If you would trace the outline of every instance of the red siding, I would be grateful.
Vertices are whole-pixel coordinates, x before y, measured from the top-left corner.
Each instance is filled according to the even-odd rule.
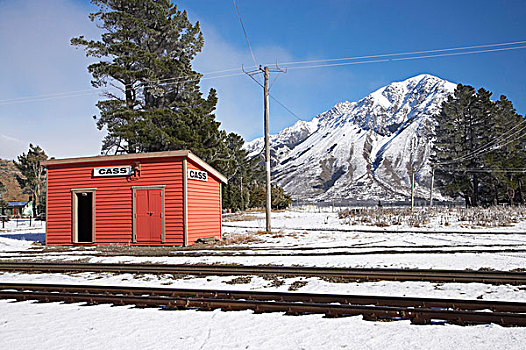
[[[47,244],[72,244],[72,216],[71,189],[82,188],[96,188],[95,195],[95,244],[128,244],[132,242],[132,186],[165,185],[165,243],[172,245],[183,245],[183,196],[182,157],[175,158],[154,158],[112,161],[98,161],[85,163],[48,165],[48,186],[47,231],[46,238]],[[133,165],[137,162],[141,163],[140,177],[136,178],[120,177],[92,177],[93,168],[100,167],[126,165]]]
[[[198,238],[205,237],[212,237],[221,238],[221,204],[220,181],[213,177],[208,171],[208,181],[203,181],[188,179],[187,184],[188,202],[188,243],[193,244]],[[189,159],[187,165],[188,169],[204,170]]]

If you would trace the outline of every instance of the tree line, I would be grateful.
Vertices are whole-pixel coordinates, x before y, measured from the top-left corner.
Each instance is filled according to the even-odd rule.
[[[28,152],[20,154],[12,164],[21,172],[14,174],[22,193],[28,194],[33,205],[33,217],[38,217],[40,214],[45,213],[46,193],[46,169],[39,164],[48,158],[43,149],[36,145],[30,144]],[[0,180],[0,215],[5,215],[5,211],[9,206],[4,197],[9,191],[6,187]]]
[[[482,88],[476,90],[472,86],[459,84],[455,90],[441,106],[441,110],[436,117],[435,138],[431,163],[435,171],[436,184],[442,194],[455,198],[462,197],[467,206],[483,206],[503,204],[521,204],[525,202],[524,184],[526,180],[526,123],[524,118],[516,112],[511,101],[503,95],[496,101],[491,100],[492,93]]]

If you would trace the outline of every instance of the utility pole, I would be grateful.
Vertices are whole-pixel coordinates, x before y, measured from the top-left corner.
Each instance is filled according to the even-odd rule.
[[[266,232],[271,232],[271,185],[270,162],[270,156],[269,133],[269,70],[268,66],[259,69],[264,73],[264,118],[265,160],[266,182]]]
[[[432,167],[432,173],[430,189],[430,194],[429,207],[431,208],[433,205],[433,193],[434,185],[435,173],[435,169],[436,168]]]
[[[414,207],[414,193],[415,181],[415,177],[414,164],[411,164],[411,211],[413,211]]]
[[[413,211],[414,207],[414,190],[415,180],[414,161],[414,147],[415,149],[414,143],[414,139],[411,139],[411,212]]]
[[[270,72],[281,73],[287,72],[281,69],[276,64],[276,68],[271,69],[267,66],[263,67],[259,65],[259,69],[252,71],[246,71],[243,69],[244,72],[264,89],[264,125],[265,157],[264,155],[266,178],[266,224],[265,231],[271,233],[271,178],[270,155],[269,132],[269,91],[272,85],[269,86],[269,78]],[[254,75],[263,73],[264,79],[264,84],[262,85],[259,81],[254,78]]]

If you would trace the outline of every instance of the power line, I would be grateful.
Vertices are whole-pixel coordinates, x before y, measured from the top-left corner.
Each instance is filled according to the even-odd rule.
[[[328,62],[341,61],[361,59],[369,58],[373,58],[393,56],[400,56],[407,55],[428,53],[450,51],[464,50],[477,48],[505,46],[510,45],[525,44],[526,40],[522,41],[518,41],[492,44],[466,46],[450,48],[440,49],[424,50],[420,51],[404,52],[382,54],[362,56],[358,56],[342,58],[320,59],[299,61],[295,61],[280,63],[281,66],[288,65],[292,65],[308,63]]]
[[[206,76],[220,73],[236,71],[239,71],[239,68],[232,68],[230,69],[226,69],[212,72],[204,73],[198,73],[190,75],[182,75],[177,77],[171,78],[161,79],[157,81],[156,82],[156,83],[173,81],[175,80],[180,81],[178,80],[185,81],[195,81],[200,79],[203,80],[210,79],[214,77],[203,78]],[[133,84],[124,84],[125,88],[126,86],[130,86]],[[189,80],[185,78],[193,78]],[[198,77],[198,75],[201,75],[201,78]],[[242,74],[238,74],[236,75],[240,75]]]
[[[235,0],[233,0],[233,2],[235,6],[236,12],[240,22],[245,38],[251,55],[253,61],[255,66],[257,66],[257,63],[253,52],[247,35],[240,13]]]
[[[64,95],[57,96],[43,97],[34,98],[25,100],[17,101],[6,102],[4,103],[0,102],[0,106],[4,105],[21,103],[34,102],[44,101],[51,100],[66,98],[84,96],[92,95],[99,92],[100,91],[92,91],[90,92],[84,93],[80,93]]]
[[[471,152],[467,154],[447,162],[443,162],[438,164],[452,164],[456,163],[460,161],[472,159],[494,149],[500,148],[514,141],[512,140],[508,142],[503,145],[500,145],[495,148],[495,143],[501,141],[506,141],[520,132],[526,129],[526,126],[521,127],[520,129],[512,133],[511,132],[518,127],[526,123],[526,119],[524,119],[507,132],[493,140]],[[524,134],[518,137],[520,138],[526,135]]]
[[[450,164],[455,163],[459,161],[472,159],[474,157],[480,155],[481,152],[484,152],[491,149],[489,148],[496,142],[500,141],[500,139],[504,138],[503,141],[513,136],[517,133],[525,129],[525,127],[522,127],[522,128],[510,135],[508,135],[504,134],[482,146],[471,152],[465,155],[459,157],[450,161],[441,163],[439,164]],[[525,122],[525,120],[522,121],[522,122],[518,124],[513,128],[508,132],[510,132],[516,127]]]
[[[517,46],[505,48],[492,49],[434,55],[428,55],[397,58],[390,58],[374,60],[367,60],[355,62],[347,62],[331,64],[299,66],[297,67],[289,67],[289,69],[296,69],[325,67],[364,64],[395,61],[410,60],[449,56],[474,54],[521,49],[526,48],[526,46]],[[288,65],[304,63],[325,62],[344,60],[350,60],[362,58],[368,58],[407,55],[418,53],[427,53],[449,51],[474,48],[483,47],[493,47],[526,43],[526,41],[511,42],[483,45],[470,46],[442,49],[396,53],[331,59],[300,61],[282,63],[282,65]],[[91,89],[69,91],[49,94],[29,96],[10,99],[0,100],[0,105],[4,105],[14,103],[49,100],[63,98],[82,96],[94,94],[98,92]],[[237,73],[208,77],[208,75],[238,71],[240,68],[231,68],[202,74],[200,78],[195,74],[163,79],[143,86],[138,86],[143,88],[157,86],[162,82],[168,85],[172,80],[174,85],[183,82],[187,82],[227,77],[240,76],[244,73]],[[248,46],[255,61],[250,45]],[[82,92],[90,92],[85,94]]]
[[[488,169],[466,168],[445,168],[440,167],[436,168],[439,169],[454,172],[467,172],[486,173],[526,173],[526,169]]]
[[[22,97],[9,99],[0,100],[0,104],[4,104],[6,102],[11,102],[22,101],[27,99],[42,98],[50,97],[59,96],[70,94],[75,94],[85,92],[90,92],[95,93],[92,88],[88,89],[78,90],[55,93]],[[197,76],[199,73],[191,75],[183,75],[176,77],[157,80],[156,84],[163,82],[167,82],[175,80],[186,81],[195,81],[200,79]],[[234,71],[239,71],[239,68],[231,68],[222,70],[209,72],[201,74],[201,80],[204,80],[216,78],[216,77],[208,77],[206,76],[222,73]],[[244,75],[240,73],[229,75],[223,75],[217,76],[217,78],[239,75]],[[150,85],[154,82],[150,82],[150,84],[143,87],[151,87],[156,85]],[[124,87],[128,86],[132,86],[134,84],[124,84],[123,83]],[[191,78],[193,79],[186,79]]]
[[[306,69],[311,68],[332,67],[339,66],[354,65],[372,63],[388,62],[397,61],[411,60],[431,58],[438,57],[455,56],[464,55],[476,54],[501,51],[522,49],[526,48],[526,44],[525,46],[518,46],[507,48],[492,49],[463,52],[442,54],[417,56],[400,58],[393,58],[374,60],[369,60],[353,62],[349,62],[328,64],[312,65],[292,67],[288,67],[289,70],[294,69]]]
[[[0,106],[5,105],[28,102],[44,101],[58,99],[91,95],[102,92],[99,90],[95,90],[92,88],[81,90],[57,93],[40,95],[29,96],[11,99],[0,100]],[[181,79],[173,82],[155,83],[151,83],[147,85],[137,86],[137,88],[148,88],[153,87],[174,85],[186,82],[214,79],[245,75],[243,73],[235,73],[231,74],[227,74],[207,77],[208,76],[198,77],[191,79],[185,79],[181,77],[165,79],[159,81],[164,81],[177,79]],[[232,70],[223,70],[227,72]]]
[[[281,106],[293,116],[300,121],[305,121],[302,119],[295,113],[281,102],[275,97],[271,94],[269,92],[269,96],[276,102]]]

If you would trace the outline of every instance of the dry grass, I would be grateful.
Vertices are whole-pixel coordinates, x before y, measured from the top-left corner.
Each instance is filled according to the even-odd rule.
[[[247,284],[251,283],[252,277],[248,276],[244,276],[240,277],[237,277],[229,281],[224,281],[221,283],[230,284],[228,285],[241,284]]]
[[[413,212],[408,208],[392,208],[377,207],[373,208],[362,208],[346,209],[339,212],[339,219],[346,219],[349,225],[364,225],[382,227],[387,227],[395,225],[401,225],[406,223],[412,227],[421,227],[430,223],[431,215],[433,215],[426,210],[414,210]]]
[[[278,287],[282,286],[285,282],[283,279],[277,276],[273,275],[265,275],[261,277],[268,282],[269,280],[269,284],[265,287]]]
[[[309,282],[303,281],[295,281],[289,286],[288,290],[291,291],[295,291],[305,286]]]
[[[487,208],[476,207],[472,208],[447,208],[443,207],[437,208],[416,208],[412,211],[408,208],[386,208],[382,207],[366,208],[358,208],[346,209],[339,212],[339,218],[345,220],[350,225],[365,225],[370,226],[385,227],[405,224],[411,227],[426,227],[434,220],[439,226],[449,226],[456,222],[462,227],[472,228],[489,227],[499,227],[512,226],[517,223],[526,219],[526,206],[496,206]]]
[[[256,234],[252,234],[246,233],[248,234],[228,234],[224,235],[222,240],[218,243],[214,245],[237,245],[244,244],[259,243],[263,241],[260,238],[256,237],[257,233]]]
[[[223,222],[230,222],[249,221],[253,221],[259,219],[257,216],[253,215],[249,215],[242,213],[235,213],[237,214],[224,215],[222,219]]]

